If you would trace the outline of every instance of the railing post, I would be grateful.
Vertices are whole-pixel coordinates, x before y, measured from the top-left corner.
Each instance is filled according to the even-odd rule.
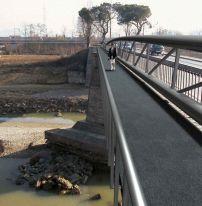
[[[121,53],[121,46],[122,42],[120,41],[118,49],[118,57]]]
[[[132,64],[134,65],[136,61],[136,42],[134,40],[134,45],[133,49],[134,47],[133,56],[133,60]]]
[[[115,131],[115,127],[113,122],[113,118],[112,117],[111,125],[110,125],[112,129],[111,130],[111,137],[110,135],[111,141],[111,159],[110,174],[110,184],[111,188],[114,188],[114,179],[115,161],[114,163],[115,157],[115,145],[114,147],[115,139],[115,134],[116,136]]]
[[[150,54],[150,48],[151,44],[147,44],[147,56],[145,68],[145,73],[148,73],[149,60]]]
[[[179,64],[180,54],[180,50],[178,49],[176,49],[175,64],[172,76],[172,79],[171,88],[174,89],[176,84],[177,78],[177,73]]]
[[[119,182],[120,166],[120,162],[121,160],[120,155],[120,151],[118,143],[116,136],[115,137],[115,165],[114,180],[114,206],[118,206],[119,189]]]
[[[122,49],[122,51],[121,58],[123,58],[124,51],[126,44],[126,40]]]

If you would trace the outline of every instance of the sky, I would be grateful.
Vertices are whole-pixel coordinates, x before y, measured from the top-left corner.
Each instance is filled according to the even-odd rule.
[[[60,0],[0,0],[0,36],[14,35],[14,29],[16,34],[20,33],[19,32],[18,28],[21,28],[24,24],[37,23],[41,23],[45,22],[47,24],[49,33],[54,34],[58,33],[59,35],[65,29],[68,36],[74,35],[77,30],[78,11],[83,7],[88,7],[98,5],[103,2],[107,2],[112,3],[119,2],[123,4],[137,4],[148,5],[152,11],[152,15],[150,20],[154,26],[154,29],[158,27],[162,27],[171,30],[177,30],[184,34],[189,34],[194,31],[202,31],[202,14],[201,10],[202,6],[202,0],[108,0]],[[121,34],[123,28],[113,25],[114,36],[115,35]]]

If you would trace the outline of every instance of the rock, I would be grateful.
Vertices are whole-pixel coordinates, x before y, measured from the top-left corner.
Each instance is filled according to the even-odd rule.
[[[72,189],[72,185],[73,186],[71,182],[70,181],[66,179],[61,177],[57,177],[56,179],[57,183],[60,183],[63,189]]]
[[[40,152],[33,155],[29,162],[24,165],[19,166],[19,171],[23,174],[17,178],[16,182],[18,185],[23,184],[27,181],[29,185],[38,189],[42,189],[46,191],[55,190],[53,191],[57,192],[62,195],[71,194],[77,194],[77,195],[81,194],[80,187],[76,184],[81,183],[85,184],[89,177],[92,173],[93,168],[91,164],[79,157],[75,155],[70,154],[60,150],[53,153],[47,152]],[[90,198],[93,200],[97,200],[101,198],[100,193]]]
[[[40,157],[38,156],[33,156],[30,160],[30,162],[29,160],[30,165],[34,165],[35,164],[39,161]]]
[[[44,158],[40,158],[39,161],[40,164],[43,164],[46,160]]]
[[[42,181],[41,180],[37,180],[36,185],[35,183],[35,188],[38,189],[40,189],[42,186]]]
[[[46,180],[43,180],[41,182],[43,186],[46,182]]]
[[[88,180],[88,176],[86,175],[84,175],[82,179],[82,184],[86,184]]]
[[[17,177],[17,178],[15,182],[16,185],[21,185],[25,184],[25,179],[21,176]]]
[[[23,173],[26,172],[26,168],[25,165],[20,165],[18,168],[19,171]]]
[[[89,200],[100,200],[101,199],[101,195],[99,193],[89,198]]]
[[[80,195],[81,193],[80,189],[78,185],[75,185],[72,187],[71,194]]]
[[[57,117],[63,117],[62,113],[59,111],[54,115]]]
[[[40,172],[39,168],[31,167],[30,166],[29,171],[31,174],[38,174]]]
[[[30,158],[30,162],[29,160],[30,165],[33,165],[40,161],[40,159],[43,159],[43,162],[45,160],[49,160],[51,157],[51,152],[46,152],[48,151],[44,152],[46,151],[42,152],[39,152],[34,155]]]
[[[50,180],[49,180],[45,182],[45,185],[44,183],[42,187],[45,191],[49,191],[53,189],[54,185],[54,183]]]
[[[27,181],[29,181],[31,178],[29,174],[27,173],[26,172],[23,176],[23,178]]]
[[[69,191],[67,190],[63,190],[59,191],[60,196],[61,195],[65,195],[69,193]]]
[[[69,177],[69,180],[72,182],[70,183],[74,183],[72,184],[79,182],[77,181],[81,180],[82,177],[76,173],[72,175]]]
[[[29,180],[29,185],[30,187],[34,187],[36,184],[36,180],[33,178]]]
[[[64,160],[61,156],[59,156],[55,158],[55,162],[61,163],[65,161]]]
[[[53,174],[49,173],[47,174],[46,175],[45,173],[44,178],[49,179],[51,179],[53,176]]]

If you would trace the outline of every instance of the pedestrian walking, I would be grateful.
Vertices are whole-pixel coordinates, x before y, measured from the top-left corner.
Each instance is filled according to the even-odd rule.
[[[111,46],[108,52],[108,56],[110,61],[110,68],[113,72],[115,69],[115,60],[117,56],[116,49],[115,45],[113,44],[111,44]]]

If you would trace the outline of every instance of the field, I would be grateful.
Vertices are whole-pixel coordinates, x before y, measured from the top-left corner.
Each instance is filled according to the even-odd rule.
[[[0,58],[0,66],[3,65],[21,64],[28,64],[41,62],[45,62],[56,61],[62,58],[58,55],[1,55]]]
[[[59,110],[68,112],[71,111],[77,112],[86,110],[88,95],[88,89],[84,87],[85,81],[85,68],[87,55],[87,51],[83,50],[71,56],[49,55],[2,55],[0,58],[0,114],[32,113],[37,112],[54,112]]]

